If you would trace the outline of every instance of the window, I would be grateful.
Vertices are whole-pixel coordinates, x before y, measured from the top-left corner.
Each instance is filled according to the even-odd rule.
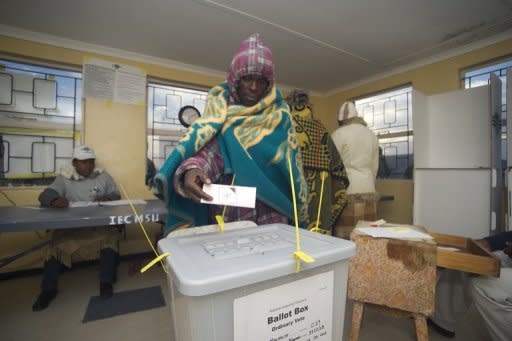
[[[412,91],[412,86],[401,88],[388,91],[374,95],[356,99],[354,102],[358,111],[359,115],[363,117],[367,123],[369,128],[377,135],[382,153],[379,163],[379,172],[378,177],[383,178],[408,179],[412,179],[413,158],[412,115],[411,95]]]
[[[81,88],[82,86],[81,73],[57,68],[0,59],[0,140],[1,144],[0,155],[0,185],[49,184],[61,165],[70,162],[74,145],[78,141],[82,118]]]
[[[503,169],[506,169],[507,148],[506,133],[506,119],[507,105],[506,101],[507,77],[507,69],[512,67],[512,59],[510,60],[504,61],[490,65],[483,66],[464,72],[464,76],[462,80],[462,85],[466,89],[490,84],[489,83],[491,73],[495,73],[500,79],[502,83],[502,94],[501,98],[502,104],[501,110],[502,128],[502,143],[501,148],[503,164]]]
[[[186,106],[194,106],[202,114],[206,105],[207,91],[189,89],[181,87],[165,85],[149,82],[148,87],[148,160],[152,161],[157,170],[162,166],[164,162],[186,130],[186,129],[180,122],[178,116],[180,109]]]

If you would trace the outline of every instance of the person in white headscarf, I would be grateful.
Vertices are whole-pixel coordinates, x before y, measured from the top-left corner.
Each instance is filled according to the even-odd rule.
[[[338,115],[338,120],[340,127],[332,133],[332,139],[339,152],[347,173],[350,183],[347,189],[348,199],[348,204],[341,217],[339,225],[350,226],[357,224],[357,220],[376,220],[376,202],[378,198],[375,187],[375,180],[377,175],[379,159],[378,142],[377,138],[373,132],[368,128],[366,123],[363,118],[359,116],[354,103],[350,102],[345,102],[340,108]],[[347,237],[350,231],[341,232]],[[354,209],[357,204],[358,209]]]

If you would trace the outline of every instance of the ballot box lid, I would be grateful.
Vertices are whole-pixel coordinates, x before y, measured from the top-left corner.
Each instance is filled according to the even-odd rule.
[[[158,247],[161,253],[170,252],[170,256],[166,257],[165,261],[168,273],[180,293],[190,296],[203,296],[268,280],[295,273],[296,269],[296,259],[294,255],[296,248],[296,236],[294,227],[284,224],[269,224],[244,228],[191,235],[172,236],[159,240]],[[300,229],[300,237],[301,251],[314,258],[314,263],[301,262],[301,271],[306,271],[321,266],[347,260],[355,254],[355,244],[350,241]]]

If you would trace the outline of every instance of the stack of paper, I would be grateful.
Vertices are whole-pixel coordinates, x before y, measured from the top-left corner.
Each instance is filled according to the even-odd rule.
[[[139,205],[146,204],[146,201],[145,201],[141,199],[135,199],[131,200],[124,200],[104,201],[100,202],[84,201],[71,202],[69,206],[69,207],[74,208],[78,207],[99,206],[111,206],[128,205],[130,202],[135,205]]]
[[[357,230],[373,237],[380,238],[406,239],[433,239],[433,237],[426,233],[420,232],[410,228],[406,227],[358,227]]]

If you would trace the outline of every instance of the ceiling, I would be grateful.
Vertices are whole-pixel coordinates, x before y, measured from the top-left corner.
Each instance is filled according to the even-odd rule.
[[[288,87],[304,88],[319,94],[330,93],[374,76],[426,61],[480,42],[512,37],[512,0],[257,0],[25,0],[2,0],[0,4],[0,34],[8,34],[8,29],[19,29],[41,33],[56,38],[64,38],[98,47],[118,49],[150,61],[153,57],[157,60],[223,77],[235,51],[243,39],[255,32],[260,33],[262,38],[272,49],[276,66],[276,77],[279,84]]]

